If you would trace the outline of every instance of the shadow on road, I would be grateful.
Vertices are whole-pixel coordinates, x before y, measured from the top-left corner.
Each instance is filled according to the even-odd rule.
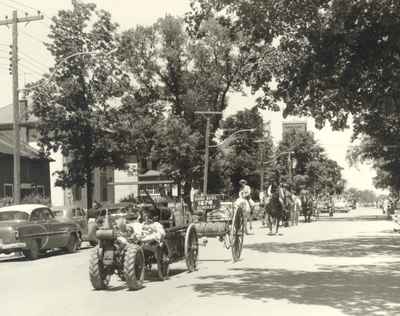
[[[199,277],[197,283],[190,285],[200,296],[205,297],[220,295],[239,296],[244,298],[265,301],[272,299],[285,299],[295,304],[318,305],[328,306],[339,310],[347,314],[357,316],[400,315],[400,262],[384,262],[378,264],[358,265],[317,265],[314,271],[308,271],[261,268],[235,268],[224,274]],[[311,242],[287,243],[273,243],[269,242],[246,245],[245,248],[263,252],[288,253],[309,254],[313,260],[318,260],[318,257],[347,257],[351,258],[375,255],[389,255],[393,257],[400,253],[400,239],[395,236],[360,236],[353,238],[315,241]],[[264,266],[268,267],[267,261]]]
[[[325,240],[311,241],[295,243],[286,243],[268,242],[249,244],[244,246],[244,248],[262,252],[288,253],[292,253],[312,255],[328,257],[360,257],[374,255],[382,255],[386,254],[391,255],[395,255],[400,254],[400,237],[394,236],[356,236],[353,238],[348,238]]]
[[[297,304],[318,305],[329,306],[342,311],[350,315],[360,316],[371,315],[400,315],[400,296],[398,295],[400,287],[400,274],[398,273],[400,266],[397,264],[357,266],[357,271],[351,268],[355,266],[329,266],[319,271],[310,272],[306,271],[273,270],[265,269],[231,269],[235,274],[234,279],[227,279],[225,275],[217,275],[201,277],[199,283],[192,285],[194,289],[203,297],[222,295],[238,296],[249,299],[261,300],[276,299],[285,299]]]

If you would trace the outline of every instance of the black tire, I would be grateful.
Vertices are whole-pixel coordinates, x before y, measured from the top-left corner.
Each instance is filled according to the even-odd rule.
[[[162,281],[168,279],[169,275],[169,263],[170,261],[169,254],[167,246],[164,243],[162,246],[157,249],[157,267],[159,279]]]
[[[126,250],[124,264],[124,270],[125,280],[127,284],[129,290],[135,290],[139,289],[143,287],[144,277],[145,260],[143,251],[141,247],[137,245],[133,244],[128,244]]]
[[[233,261],[235,262],[239,260],[241,256],[243,246],[244,234],[245,230],[244,215],[242,210],[239,206],[239,208],[235,209],[232,219],[231,226],[231,248]]]
[[[92,252],[90,257],[89,268],[89,274],[90,280],[92,285],[95,290],[102,290],[107,288],[109,284],[110,278],[110,276],[106,275],[104,271],[100,256],[99,255],[99,249],[97,246]]]
[[[184,247],[185,255],[185,259],[187,267],[189,272],[191,272],[195,271],[197,267],[198,253],[199,247],[198,242],[198,238],[194,223],[190,224],[186,231],[185,238],[185,249]]]
[[[67,244],[65,248],[65,251],[68,253],[75,253],[79,249],[80,243],[79,239],[76,234],[72,233],[69,237]]]
[[[27,250],[23,250],[23,253],[26,258],[30,260],[35,260],[39,258],[40,252],[40,248],[39,243],[37,240],[33,240],[28,243],[28,245],[29,245]]]

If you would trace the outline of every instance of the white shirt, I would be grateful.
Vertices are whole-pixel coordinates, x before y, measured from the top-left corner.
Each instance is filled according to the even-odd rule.
[[[240,190],[239,195],[242,198],[249,198],[251,195],[251,190],[250,186],[246,185],[244,185],[244,187]]]
[[[135,222],[133,223],[127,224],[127,226],[132,228],[133,230],[133,235],[140,239],[144,241],[154,240],[159,242],[164,238],[166,234],[164,229],[162,225],[158,222],[155,222],[150,224]]]

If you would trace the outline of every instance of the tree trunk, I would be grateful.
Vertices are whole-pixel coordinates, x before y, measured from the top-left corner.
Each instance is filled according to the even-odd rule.
[[[91,171],[88,171],[86,175],[86,184],[87,202],[87,209],[92,209],[93,205],[93,185],[92,180],[93,176]]]
[[[184,202],[188,205],[189,212],[192,214],[193,213],[191,200],[190,197],[191,189],[192,185],[192,181],[191,179],[187,179],[185,182],[183,189],[183,198]]]

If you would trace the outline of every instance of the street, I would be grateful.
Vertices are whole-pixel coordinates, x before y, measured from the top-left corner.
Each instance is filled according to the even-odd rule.
[[[2,315],[52,316],[75,315],[95,316],[108,315],[265,315],[400,315],[400,271],[400,235],[393,232],[394,224],[386,220],[379,209],[354,209],[348,214],[336,214],[332,219],[324,214],[319,221],[306,224],[301,222],[299,226],[281,229],[281,235],[267,236],[267,229],[256,222],[254,235],[246,236],[242,259],[236,263],[231,262],[231,253],[224,248],[223,244],[211,238],[206,247],[200,247],[200,259],[198,272],[186,273],[184,261],[171,265],[171,279],[159,282],[155,271],[148,276],[143,289],[131,292],[115,276],[108,291],[93,291],[89,281],[88,265],[91,248],[85,248],[74,254],[53,254],[35,261],[27,261],[20,258],[3,258],[0,264],[0,310]]]

